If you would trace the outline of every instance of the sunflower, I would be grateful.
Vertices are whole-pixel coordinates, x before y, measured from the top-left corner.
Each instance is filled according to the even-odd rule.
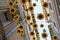
[[[24,29],[24,26],[23,25],[19,25],[19,29],[22,30]]]
[[[34,30],[35,28],[36,30],[38,26],[35,22],[33,25]]]
[[[33,25],[32,21],[30,24],[31,25]]]
[[[35,34],[35,33],[31,31],[30,34],[30,36],[34,36]]]
[[[21,5],[22,4],[26,4],[27,2],[27,0],[20,0]]]
[[[53,30],[52,26],[51,28],[50,26],[49,31],[52,32]]]
[[[52,38],[52,40],[58,40],[58,36],[56,35],[55,34]]]
[[[17,6],[18,2],[18,1],[14,1],[14,2]]]
[[[28,9],[25,10],[28,12]]]
[[[35,18],[33,14],[32,16],[33,20]]]
[[[47,33],[42,33],[42,38],[47,38]]]
[[[31,2],[33,0],[28,0],[28,2]]]
[[[31,18],[28,14],[26,17],[26,20],[30,20]]]
[[[28,11],[33,11],[34,10],[33,6],[29,6],[28,9]]]
[[[16,10],[15,8],[10,8],[10,12],[11,14],[15,14]]]
[[[44,19],[44,15],[40,13],[41,14],[38,14],[37,18],[40,20]]]
[[[47,17],[50,17],[50,14],[48,12]]]
[[[33,6],[36,6],[36,3],[33,3]]]
[[[9,2],[9,6],[13,6],[15,4],[13,2]]]
[[[48,8],[48,3],[47,2],[43,2],[42,7],[44,8]]]
[[[14,20],[19,20],[19,16],[17,14],[15,17],[14,15]]]
[[[39,26],[43,28],[45,26],[42,24]]]
[[[39,35],[39,32],[36,32],[36,35]]]
[[[33,40],[36,40],[36,37],[33,37]]]
[[[20,33],[20,29],[17,29],[16,31],[19,35]]]

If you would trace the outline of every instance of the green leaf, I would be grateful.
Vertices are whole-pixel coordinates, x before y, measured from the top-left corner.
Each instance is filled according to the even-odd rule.
[[[45,28],[43,31],[44,32],[46,32]]]

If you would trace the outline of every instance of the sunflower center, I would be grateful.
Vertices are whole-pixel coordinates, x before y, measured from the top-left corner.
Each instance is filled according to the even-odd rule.
[[[45,17],[41,14],[40,14],[36,17],[39,19],[43,19]]]
[[[23,28],[21,25],[20,28]]]
[[[31,10],[33,10],[33,7],[28,8]]]
[[[36,6],[36,3],[34,3],[33,6]]]
[[[20,30],[17,31],[20,33]]]
[[[33,39],[35,40],[35,36]]]
[[[23,31],[20,32],[23,33]]]
[[[39,26],[44,27],[44,25],[42,24]]]
[[[30,23],[31,25],[33,24],[31,23]]]
[[[42,37],[45,38],[48,36],[45,34],[43,34]]]
[[[28,11],[28,9],[25,10]]]
[[[36,23],[34,26],[35,27],[37,27]]]
[[[54,38],[55,39],[57,39],[56,35]]]
[[[17,1],[16,3],[18,3]]]
[[[12,5],[11,1],[10,4],[11,5]]]
[[[11,9],[12,12],[14,12],[14,9]]]
[[[27,19],[30,19],[30,17],[27,17]]]
[[[31,35],[34,35],[34,32],[31,32]]]
[[[22,0],[23,3],[27,2],[25,1],[27,0]]]
[[[28,2],[31,2],[31,0],[28,0]]]

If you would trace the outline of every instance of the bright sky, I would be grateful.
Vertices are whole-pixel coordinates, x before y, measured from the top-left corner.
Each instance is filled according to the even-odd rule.
[[[43,33],[43,29],[45,29],[47,34],[48,34],[47,40],[51,40],[50,32],[49,31],[48,27],[48,23],[46,23],[45,19],[41,20],[39,20],[38,21],[37,16],[39,13],[43,13],[43,11],[40,0],[38,0],[38,3],[36,0],[32,0],[32,3],[36,3],[37,6],[34,7],[34,13],[36,22],[38,25],[38,30],[40,38],[40,40],[46,40],[42,38],[41,34]],[[41,23],[44,24],[44,28],[41,28],[40,25]]]

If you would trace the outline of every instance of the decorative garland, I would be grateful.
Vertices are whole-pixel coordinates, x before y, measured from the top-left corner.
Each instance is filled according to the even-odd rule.
[[[27,14],[25,18],[27,22],[27,25],[29,21],[30,22],[30,26],[31,24],[33,29],[33,30],[30,31],[29,35],[33,37],[32,40],[37,40],[35,39],[40,40],[38,29],[38,24],[36,24],[36,22],[34,14],[34,9],[35,11],[34,7],[38,5],[35,3],[32,4],[31,3],[33,1],[31,0],[20,0],[20,2],[22,5],[26,5],[28,3],[29,4],[30,3],[31,5],[27,6],[29,8],[25,8],[27,9],[24,11],[29,12],[31,13],[31,15],[28,13],[28,16]],[[18,29],[16,30],[19,35],[20,33],[20,36],[23,36],[24,30],[24,25],[22,25],[19,23],[20,19],[20,17],[17,13],[16,15],[16,8],[13,7],[18,4],[18,1],[16,0],[13,2],[10,1],[9,3],[10,9],[9,8],[10,13],[14,15],[13,20],[14,18],[14,20],[18,26]],[[50,13],[47,13],[46,9],[49,7],[48,2],[46,2],[43,0],[41,0],[41,4],[43,9],[43,13],[45,14],[40,13],[37,15],[37,19],[40,20],[41,20],[45,19],[47,22],[47,19],[49,24],[50,22],[50,20],[48,18],[50,17]],[[49,30],[51,34],[52,40],[58,40],[58,36],[53,34],[54,32],[53,33],[53,28],[49,26]],[[43,39],[47,40],[48,34],[46,33],[46,29],[43,29],[43,33],[41,35]],[[44,28],[44,24],[41,23],[40,26],[42,28]],[[31,23],[30,21],[32,18],[32,22]],[[37,2],[39,1],[37,0],[36,0]]]

